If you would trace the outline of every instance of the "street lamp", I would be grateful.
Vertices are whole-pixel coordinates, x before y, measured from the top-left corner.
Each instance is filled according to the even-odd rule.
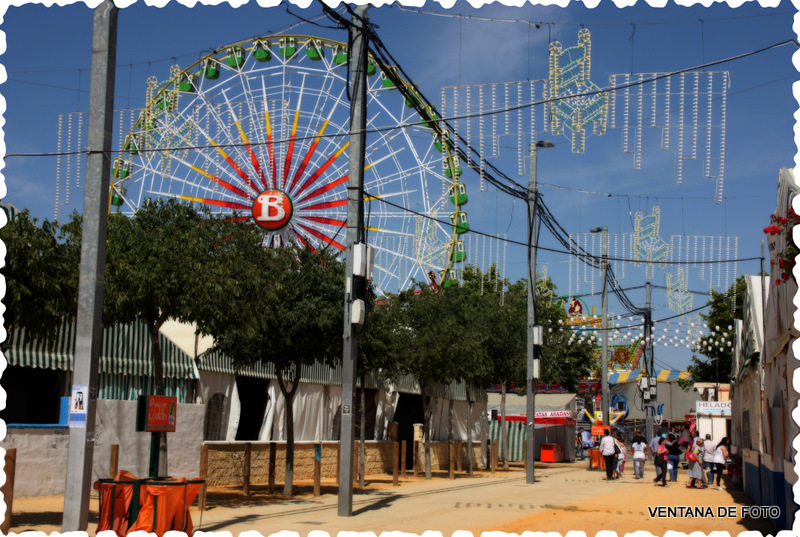
[[[596,227],[589,230],[593,233],[602,233],[601,244],[602,257],[601,266],[602,290],[602,311],[601,328],[603,336],[602,345],[601,368],[601,408],[604,425],[611,425],[609,404],[610,406],[608,379],[608,318],[607,314],[608,304],[607,276],[608,258],[608,230],[606,226],[602,227]]]
[[[537,244],[536,223],[537,201],[537,161],[539,148],[551,148],[555,146],[551,141],[541,141],[531,142],[529,154],[530,159],[528,193],[527,199],[528,207],[528,252],[529,256],[528,275],[528,305],[527,348],[527,386],[526,405],[528,440],[526,444],[526,485],[535,483],[534,472],[535,448],[535,410],[534,373],[535,345],[542,343],[535,340],[536,313],[534,299],[536,279],[536,262]]]

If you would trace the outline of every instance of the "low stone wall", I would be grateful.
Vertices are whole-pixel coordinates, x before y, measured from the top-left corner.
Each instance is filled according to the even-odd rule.
[[[441,471],[449,471],[450,467],[450,442],[430,442],[431,460],[431,470],[436,472]],[[459,450],[461,458],[461,471],[466,471],[468,467],[468,455],[469,451],[467,442],[460,441],[453,442],[454,448],[454,458],[455,470],[459,471]],[[484,468],[482,447],[480,442],[472,442],[472,451],[473,469]],[[425,444],[421,441],[415,442],[417,451],[416,466],[418,472],[424,472],[425,458]]]
[[[274,483],[284,482],[286,455],[286,442],[205,442],[202,449],[200,474],[207,479],[208,485],[219,486],[244,487],[248,470],[250,486],[268,486],[270,479],[270,458],[275,459],[272,468]],[[314,478],[314,463],[316,446],[321,445],[320,471],[323,482],[329,482],[338,480],[339,454],[339,442],[296,442],[294,453],[294,480],[310,480]],[[366,441],[365,471],[367,475],[384,474],[392,475],[394,442]],[[354,462],[357,469],[360,446],[357,441],[355,448]],[[249,468],[245,461],[249,453]],[[203,470],[205,464],[205,476]]]

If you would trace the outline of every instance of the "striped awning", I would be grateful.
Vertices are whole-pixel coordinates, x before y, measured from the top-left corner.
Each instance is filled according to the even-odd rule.
[[[630,371],[613,373],[609,376],[609,384],[620,384],[633,382],[637,382],[645,373],[641,370],[634,371]],[[675,382],[679,380],[686,380],[690,378],[689,372],[680,370],[662,370],[657,373],[657,382]]]
[[[143,322],[135,322],[127,325],[119,325],[103,329],[99,368],[99,373],[147,377],[152,376],[153,365],[148,327]],[[73,369],[76,328],[74,323],[64,323],[58,330],[52,346],[45,340],[27,338],[23,329],[9,331],[8,346],[6,357],[9,365],[32,367],[70,371]],[[199,377],[192,358],[181,350],[167,338],[160,333],[160,339],[164,370],[164,376],[168,378],[195,379]]]

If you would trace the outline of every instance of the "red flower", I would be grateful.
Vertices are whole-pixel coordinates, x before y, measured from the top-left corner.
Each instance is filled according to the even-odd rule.
[[[783,281],[787,281],[789,279],[790,275],[791,274],[785,273],[784,272],[781,276],[783,280]]]

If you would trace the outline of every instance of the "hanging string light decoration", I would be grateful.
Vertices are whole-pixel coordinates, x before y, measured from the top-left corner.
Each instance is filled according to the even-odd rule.
[[[602,135],[606,131],[608,115],[609,95],[591,81],[591,42],[589,29],[582,28],[578,33],[578,42],[576,46],[564,49],[561,43],[556,41],[550,44],[549,68],[549,78],[551,95],[550,110],[551,131],[555,135],[562,135],[569,129],[571,135],[572,152],[582,154],[585,150],[586,127],[591,125],[593,134]]]
[[[633,153],[633,169],[641,170],[643,126],[661,129],[661,149],[674,151],[676,155],[675,181],[680,185],[683,181],[685,160],[702,159],[704,177],[716,180],[715,203],[722,203],[724,181],[727,102],[727,92],[729,85],[729,72],[704,72],[671,74],[665,73],[616,74],[609,75],[609,90],[611,94],[609,113],[610,129],[621,129],[623,152]],[[688,112],[691,120],[685,120]],[[675,100],[678,105],[673,109]]]
[[[477,147],[482,158],[497,158],[501,156],[500,139],[513,136],[519,176],[527,174],[529,142],[548,129],[547,113],[543,113],[541,108],[531,104],[548,99],[547,80],[533,80],[475,85],[446,86],[442,88],[442,109],[450,116],[457,118],[453,122],[454,129],[453,140],[457,147],[471,154],[471,149]],[[476,159],[470,155],[469,167],[477,170],[481,183],[481,191],[485,191],[483,159]],[[489,121],[484,117],[490,113]],[[539,114],[544,118],[539,120]]]
[[[62,209],[77,201],[82,201],[82,197],[75,200],[70,190],[83,188],[83,183],[85,176],[84,160],[85,142],[88,131],[88,119],[86,112],[71,112],[58,115],[57,146],[58,156],[56,162],[56,172],[54,194],[54,220],[60,220],[62,213]],[[141,109],[123,109],[113,111],[112,124],[119,125],[120,130],[112,133],[114,144],[119,145],[123,143],[121,133],[130,132],[133,128],[134,118],[140,115]]]
[[[646,267],[645,274],[648,279],[653,277],[654,273],[654,262],[661,261],[666,261],[669,254],[669,245],[659,236],[660,224],[660,207],[654,206],[652,215],[645,215],[638,211],[635,216],[634,239],[633,258],[637,267],[644,261]]]
[[[737,275],[738,237],[718,236],[696,236],[670,235],[667,243],[658,235],[660,208],[655,206],[651,215],[636,214],[636,231],[632,233],[609,234],[609,253],[615,277],[618,283],[629,276],[628,266],[644,267],[646,279],[653,279],[656,266],[665,271],[667,286],[667,298],[669,309],[680,313],[692,309],[692,294],[690,290],[692,279],[708,282],[708,290],[726,291],[732,284],[731,275]],[[569,292],[571,296],[586,293],[594,294],[600,283],[599,271],[591,267],[591,258],[600,259],[602,253],[596,233],[569,234],[570,254],[568,264]],[[633,275],[642,274],[637,269]]]
[[[676,273],[667,273],[666,278],[668,291],[667,292],[668,306],[671,311],[682,313],[692,308],[692,295],[688,291],[688,284],[686,271],[684,267],[678,267]]]

